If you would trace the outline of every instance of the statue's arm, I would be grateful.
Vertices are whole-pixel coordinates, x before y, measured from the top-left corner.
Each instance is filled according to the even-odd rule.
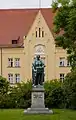
[[[43,61],[41,61],[42,63],[42,67],[46,67]]]
[[[36,71],[36,67],[35,63],[36,62],[32,63],[32,68],[35,72]]]

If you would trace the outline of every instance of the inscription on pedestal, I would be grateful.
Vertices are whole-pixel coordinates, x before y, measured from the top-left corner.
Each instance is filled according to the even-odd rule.
[[[34,98],[38,99],[36,98],[42,98],[43,97],[42,94],[34,94],[33,97]]]
[[[44,107],[44,93],[42,92],[32,92],[32,107],[36,107],[39,108]]]

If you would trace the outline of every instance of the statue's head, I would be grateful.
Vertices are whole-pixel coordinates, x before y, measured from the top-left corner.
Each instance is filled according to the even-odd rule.
[[[38,55],[36,56],[38,60],[40,59],[40,55]]]

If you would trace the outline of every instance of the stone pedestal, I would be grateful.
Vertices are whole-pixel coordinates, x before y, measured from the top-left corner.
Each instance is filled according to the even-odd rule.
[[[54,111],[47,109],[49,108],[45,108],[44,99],[44,88],[42,87],[37,87],[39,88],[34,88],[32,89],[31,98],[32,98],[31,103],[31,108],[29,108],[26,110],[24,110],[24,113],[27,114],[52,114],[53,112]]]

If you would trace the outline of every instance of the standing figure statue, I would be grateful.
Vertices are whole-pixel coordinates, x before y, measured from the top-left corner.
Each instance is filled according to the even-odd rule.
[[[33,86],[42,85],[43,85],[44,79],[44,68],[45,66],[43,62],[40,58],[40,55],[37,55],[36,58],[35,58],[33,63],[32,64],[32,78]]]

